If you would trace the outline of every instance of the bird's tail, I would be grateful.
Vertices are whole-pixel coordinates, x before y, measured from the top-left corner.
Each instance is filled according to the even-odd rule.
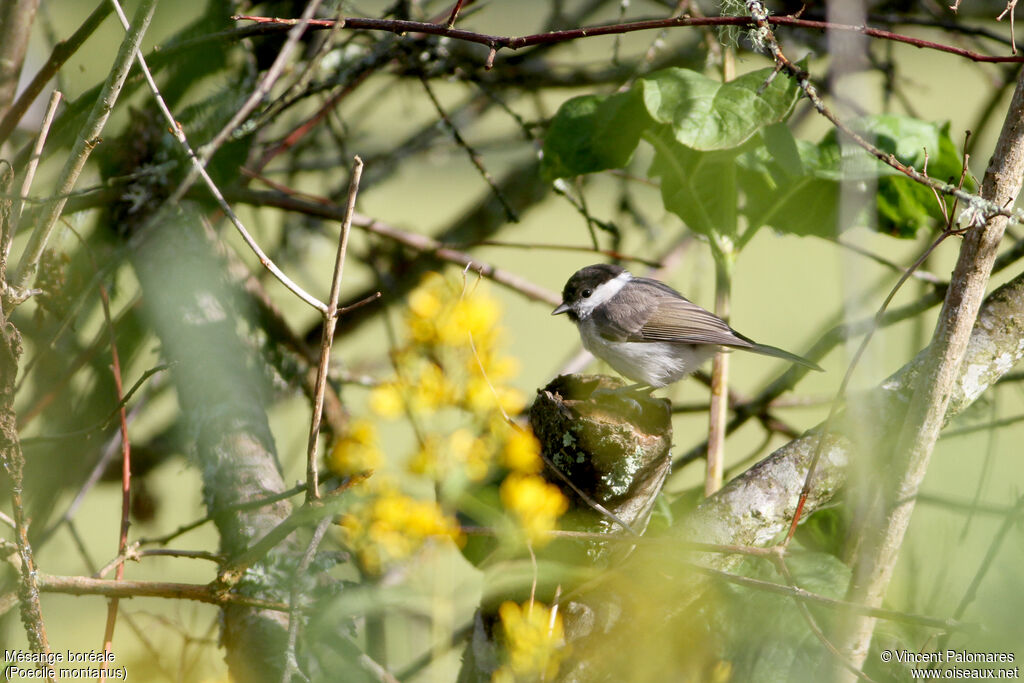
[[[748,350],[765,355],[780,358],[816,371],[824,371],[822,367],[810,360],[776,347],[755,343]]]

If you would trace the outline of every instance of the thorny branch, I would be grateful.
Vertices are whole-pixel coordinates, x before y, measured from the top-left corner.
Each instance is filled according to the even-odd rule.
[[[515,50],[536,45],[547,45],[585,38],[678,27],[757,27],[760,21],[754,17],[736,16],[702,17],[681,16],[569,29],[522,36],[503,36],[486,34],[432,23],[405,20],[346,17],[340,20],[346,29],[383,31],[399,34],[414,33],[441,36],[483,45],[494,51],[505,49]],[[768,16],[765,21],[771,25],[818,30],[846,31],[952,54],[974,61],[1000,63],[1024,63],[1024,57],[986,55],[956,47],[873,28],[802,19],[791,16]],[[241,21],[251,21],[267,27],[267,31],[286,30],[301,20],[249,15],[237,15],[232,18]],[[308,25],[312,29],[332,28],[337,23],[333,20],[311,20]]]

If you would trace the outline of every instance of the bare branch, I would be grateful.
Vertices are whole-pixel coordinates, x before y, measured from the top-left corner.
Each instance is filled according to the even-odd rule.
[[[24,289],[33,275],[55,225],[71,192],[93,149],[121,91],[134,59],[135,54],[148,27],[156,6],[156,0],[144,0],[138,7],[130,28],[121,44],[113,67],[90,113],[87,121],[77,136],[57,184],[56,197],[47,203],[29,239],[12,282],[15,289]]]

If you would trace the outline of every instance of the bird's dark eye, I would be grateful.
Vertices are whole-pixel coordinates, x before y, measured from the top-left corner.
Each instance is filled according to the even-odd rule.
[[[593,294],[593,290],[589,289],[586,289],[582,290],[581,295],[584,298],[588,298]]]

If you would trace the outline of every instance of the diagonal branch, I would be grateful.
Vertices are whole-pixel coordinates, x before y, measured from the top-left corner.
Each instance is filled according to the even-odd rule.
[[[34,273],[55,225],[61,214],[68,197],[95,146],[125,82],[138,48],[153,16],[157,0],[147,0],[141,3],[121,44],[112,69],[90,113],[88,120],[79,133],[63,169],[53,198],[46,205],[37,221],[11,283],[17,289],[24,288]]]
[[[791,520],[818,436],[817,430],[812,430],[778,449],[770,456],[727,484],[715,495],[702,502],[682,524],[682,532],[689,539],[725,545],[766,546],[782,535]],[[1023,273],[988,296],[978,314],[959,373],[952,388],[946,420],[962,412],[1024,357],[1024,346],[1019,342],[1024,336],[1024,277]],[[926,351],[922,353],[870,392],[851,401],[846,413],[857,413],[859,424],[872,423],[883,424],[906,405],[924,365]],[[823,453],[805,509],[806,515],[828,504],[847,481],[847,470],[853,450],[852,440],[843,434],[840,429],[826,440]],[[706,555],[702,563],[720,569],[729,569],[738,560],[724,556]]]
[[[872,606],[881,605],[913,510],[915,497],[927,470],[931,454],[945,421],[950,400],[961,372],[961,367],[1007,222],[1004,216],[992,216],[983,225],[971,230],[966,234],[931,344],[927,350],[913,388],[913,395],[893,456],[893,480],[884,495],[881,523],[867,525],[848,594],[848,599]],[[1010,206],[1020,191],[1024,174],[1024,75],[1022,71],[993,156],[982,183],[981,194],[984,199],[1002,206]],[[864,662],[870,642],[875,620],[865,617],[852,617],[841,635],[844,647],[855,663]]]

